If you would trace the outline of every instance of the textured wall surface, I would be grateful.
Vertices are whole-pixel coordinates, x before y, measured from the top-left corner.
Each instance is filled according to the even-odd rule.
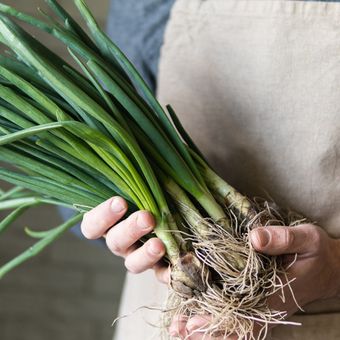
[[[117,315],[117,311],[124,275],[123,262],[111,255],[105,248],[78,238],[69,232],[42,254],[11,273],[0,282],[0,340],[76,340],[104,340],[112,338],[113,329],[111,323]],[[27,248],[33,242],[23,234],[23,227],[28,226],[39,229],[56,226],[61,220],[56,210],[49,207],[41,207],[28,212],[9,230],[0,237],[0,264],[5,262]],[[0,1],[31,13],[35,12],[36,7],[47,8],[43,0],[4,0]],[[103,26],[105,23],[108,5],[108,0],[86,0],[89,5]],[[59,53],[66,53],[64,49],[49,36],[44,35],[41,39],[49,46],[55,46]],[[62,0],[62,4],[73,13],[75,12],[71,0]],[[6,215],[0,212],[0,220]]]

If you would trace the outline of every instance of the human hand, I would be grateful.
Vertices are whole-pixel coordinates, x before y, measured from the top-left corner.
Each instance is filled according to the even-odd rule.
[[[333,239],[326,234],[326,232],[319,227],[309,224],[305,224],[294,227],[281,227],[277,226],[261,227],[253,230],[250,235],[250,239],[253,246],[257,251],[268,255],[283,255],[283,262],[287,264],[287,272],[288,280],[294,280],[290,285],[299,306],[303,306],[313,301],[338,296],[340,292],[340,240]],[[183,316],[174,319],[170,327],[170,334],[186,340],[222,340],[221,338],[205,336],[203,330],[209,323],[209,316],[207,315],[193,317],[189,319]],[[295,313],[298,309],[294,299],[288,287],[285,287],[284,292],[286,300],[283,302],[280,296],[280,292],[273,294],[268,300],[268,305],[274,310],[282,311],[287,313],[287,317]],[[235,335],[223,340],[237,340],[237,336]]]
[[[137,211],[125,219],[122,219],[126,213],[128,206],[126,202],[123,198],[116,196],[102,203],[85,214],[81,225],[81,229],[84,236],[89,239],[97,239],[105,236],[107,247],[116,255],[125,258],[125,265],[128,270],[133,273],[140,273],[151,268],[155,269],[156,276],[162,281],[168,281],[168,269],[160,261],[165,253],[165,248],[161,240],[155,237],[151,238],[142,245],[139,241],[143,236],[152,232],[155,227],[155,221],[151,213],[144,211]]]

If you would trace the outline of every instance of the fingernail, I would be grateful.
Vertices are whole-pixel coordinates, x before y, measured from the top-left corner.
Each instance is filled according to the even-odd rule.
[[[265,248],[268,244],[270,242],[270,238],[271,236],[269,231],[263,228],[260,228],[254,231],[255,235],[253,234],[255,238],[256,242],[259,248]]]
[[[125,201],[120,197],[114,197],[111,203],[111,210],[115,213],[121,213],[126,208]]]
[[[149,220],[148,218],[144,218],[146,217],[144,213],[139,213],[139,216],[138,214],[136,223],[139,228],[143,230],[147,230],[152,228],[151,227],[149,224]]]
[[[159,247],[159,246],[153,243],[150,243],[148,247],[148,252],[149,250],[150,254],[155,255],[159,255],[163,252],[162,251]]]

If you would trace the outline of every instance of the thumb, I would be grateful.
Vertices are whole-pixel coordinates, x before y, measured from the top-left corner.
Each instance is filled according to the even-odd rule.
[[[291,227],[276,226],[260,227],[253,229],[250,233],[250,239],[255,250],[268,255],[278,255],[299,253],[300,254],[308,252],[311,250],[310,245],[318,236],[318,230],[316,227],[309,225],[299,225],[301,226]]]

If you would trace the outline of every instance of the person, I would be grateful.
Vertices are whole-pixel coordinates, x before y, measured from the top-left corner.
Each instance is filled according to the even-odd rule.
[[[249,236],[253,246],[259,252],[291,258],[292,254],[297,254],[296,262],[288,268],[296,301],[288,291],[284,303],[277,294],[268,301],[272,308],[286,311],[289,317],[298,311],[297,304],[305,308],[306,314],[295,316],[294,320],[302,322],[302,327],[275,327],[271,333],[274,339],[339,339],[340,333],[337,325],[340,315],[340,242],[337,238],[340,234],[340,189],[338,183],[340,167],[340,122],[339,118],[340,104],[338,93],[340,74],[339,58],[340,6],[336,1],[296,1],[180,0],[174,1],[148,0],[144,1],[130,0],[123,2],[112,0],[109,28],[112,37],[137,65],[150,84],[157,87],[158,96],[162,104],[172,103],[187,129],[212,164],[230,183],[249,196],[265,196],[267,191],[278,205],[291,207],[317,223],[305,223],[292,227],[271,227],[254,229]],[[128,204],[120,197],[114,197],[85,214],[82,224],[82,232],[88,239],[97,239],[105,235],[108,248],[116,255],[124,257],[127,270],[136,274],[152,268],[160,282],[169,282],[169,271],[160,261],[165,251],[163,243],[154,237],[140,247],[138,240],[156,226],[152,215],[145,211],[139,211],[124,219]],[[121,314],[130,313],[135,308],[147,305],[162,298],[164,291],[149,272],[134,276],[128,275]],[[203,340],[202,332],[193,332],[209,321],[209,315],[189,319],[181,317],[174,320],[169,330],[172,336],[184,339]],[[117,339],[149,339],[151,334],[146,322],[128,317],[119,324]]]

